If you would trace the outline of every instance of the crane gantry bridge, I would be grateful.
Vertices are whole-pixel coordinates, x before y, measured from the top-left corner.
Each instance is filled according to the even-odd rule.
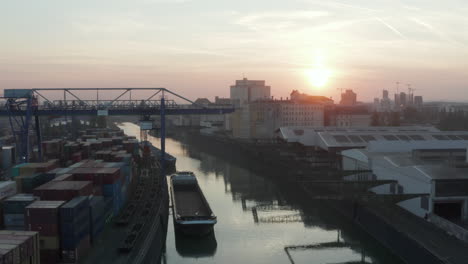
[[[33,129],[37,137],[39,158],[42,157],[40,122],[39,116],[114,116],[131,115],[140,116],[147,120],[156,115],[161,116],[161,141],[162,161],[164,165],[165,147],[165,115],[197,115],[226,114],[235,111],[232,105],[212,106],[200,105],[180,95],[165,88],[33,88],[31,89],[4,89],[4,96],[0,98],[3,105],[0,109],[0,116],[8,117],[21,162],[28,162],[30,149],[29,134]],[[57,99],[51,99],[51,95],[55,98],[58,96],[63,98]],[[83,93],[87,94],[87,98],[83,100]],[[167,99],[166,95],[176,99]],[[89,98],[90,93],[92,98]]]

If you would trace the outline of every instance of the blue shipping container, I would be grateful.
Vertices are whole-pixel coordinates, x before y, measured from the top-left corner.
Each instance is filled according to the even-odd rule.
[[[30,204],[37,200],[38,198],[33,196],[32,194],[21,194],[21,193],[12,196],[4,200],[3,201],[3,210],[4,214],[24,214],[25,212],[25,208]]]
[[[68,202],[60,208],[60,214],[61,222],[75,222],[77,218],[84,214],[89,217],[89,202],[88,197],[84,196],[78,196],[80,197],[76,197]]]
[[[24,228],[25,224],[25,219],[24,214],[4,214],[4,223],[5,227],[20,227]]]
[[[102,188],[104,198],[105,197],[113,197],[118,196],[121,188],[121,184],[120,180],[112,184],[104,184]]]

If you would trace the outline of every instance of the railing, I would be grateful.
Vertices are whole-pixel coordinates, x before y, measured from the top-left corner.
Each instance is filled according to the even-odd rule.
[[[103,110],[127,110],[150,109],[160,109],[160,100],[55,100],[45,102],[35,108],[38,110],[98,110],[96,109]],[[171,100],[167,100],[165,104],[165,109],[221,109],[219,110],[226,109],[227,105],[212,105],[204,106],[192,104],[178,104]],[[22,105],[17,110],[25,111],[27,107]],[[5,103],[0,101],[0,105],[5,107]]]
[[[468,242],[468,230],[446,219],[441,217],[434,214],[429,214],[428,216],[428,220],[435,225],[444,230],[449,234],[454,236],[459,239],[465,242]]]

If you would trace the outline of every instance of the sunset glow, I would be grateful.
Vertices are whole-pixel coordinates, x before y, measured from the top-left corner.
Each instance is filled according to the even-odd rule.
[[[314,86],[314,88],[321,88],[325,86],[328,82],[331,75],[331,71],[329,69],[325,68],[312,68],[314,69],[307,70],[306,74],[307,74],[310,84]]]

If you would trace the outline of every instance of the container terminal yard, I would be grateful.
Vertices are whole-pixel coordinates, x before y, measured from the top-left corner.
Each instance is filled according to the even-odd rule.
[[[75,141],[52,140],[42,142],[46,162],[23,163],[13,167],[7,181],[2,182],[3,225],[10,233],[5,232],[5,237],[17,236],[19,240],[28,238],[26,242],[38,240],[34,250],[23,250],[20,243],[17,248],[4,246],[3,253],[6,263],[40,263],[91,263],[101,263],[103,252],[110,261],[120,263],[138,263],[144,260],[143,250],[132,251],[136,244],[142,249],[159,236],[159,249],[151,248],[162,253],[167,229],[168,209],[168,199],[165,178],[158,173],[156,160],[149,150],[143,149],[135,138],[123,135],[122,131],[109,129],[89,129],[81,132],[79,138]],[[21,261],[8,262],[11,256]],[[146,240],[144,235],[152,235],[151,240]],[[116,242],[115,244],[103,243],[103,240]],[[0,243],[11,245],[4,238]],[[143,245],[138,244],[141,239]],[[156,254],[154,259],[160,258]]]

